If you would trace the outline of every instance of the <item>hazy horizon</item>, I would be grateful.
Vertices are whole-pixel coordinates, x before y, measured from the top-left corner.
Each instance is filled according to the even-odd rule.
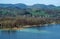
[[[0,3],[1,4],[13,4],[22,3],[28,5],[40,4],[51,5],[60,6],[60,0],[55,1],[57,0],[41,0],[43,1],[39,0],[1,0]]]

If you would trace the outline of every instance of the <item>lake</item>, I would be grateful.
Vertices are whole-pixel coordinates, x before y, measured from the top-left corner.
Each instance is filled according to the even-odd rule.
[[[45,27],[38,27],[26,28],[21,30],[13,31],[6,31],[0,30],[0,39],[60,39],[60,24],[51,24],[46,26],[45,24]]]

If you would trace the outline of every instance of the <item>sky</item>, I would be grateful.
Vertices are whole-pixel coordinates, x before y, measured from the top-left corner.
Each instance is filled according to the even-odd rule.
[[[60,6],[60,0],[0,0],[1,5],[2,3],[5,4],[11,4],[22,3],[28,5],[39,4],[44,4],[48,5],[52,4],[53,5]]]

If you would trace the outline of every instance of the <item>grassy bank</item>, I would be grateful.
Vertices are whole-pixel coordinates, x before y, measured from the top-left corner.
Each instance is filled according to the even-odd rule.
[[[8,17],[4,18],[0,18],[0,28],[2,29],[6,29],[11,28],[12,29],[17,28],[17,29],[21,28],[30,27],[38,27],[43,25],[52,24],[58,24],[59,23],[60,25],[60,19],[54,18],[45,18],[33,17],[13,17],[15,18],[11,17]]]

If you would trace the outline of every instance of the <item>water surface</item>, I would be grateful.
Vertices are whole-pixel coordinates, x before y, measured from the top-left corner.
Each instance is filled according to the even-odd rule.
[[[28,28],[20,30],[14,31],[6,31],[0,30],[0,39],[60,39],[60,24],[51,24],[53,25],[49,25],[44,27],[36,27]]]

